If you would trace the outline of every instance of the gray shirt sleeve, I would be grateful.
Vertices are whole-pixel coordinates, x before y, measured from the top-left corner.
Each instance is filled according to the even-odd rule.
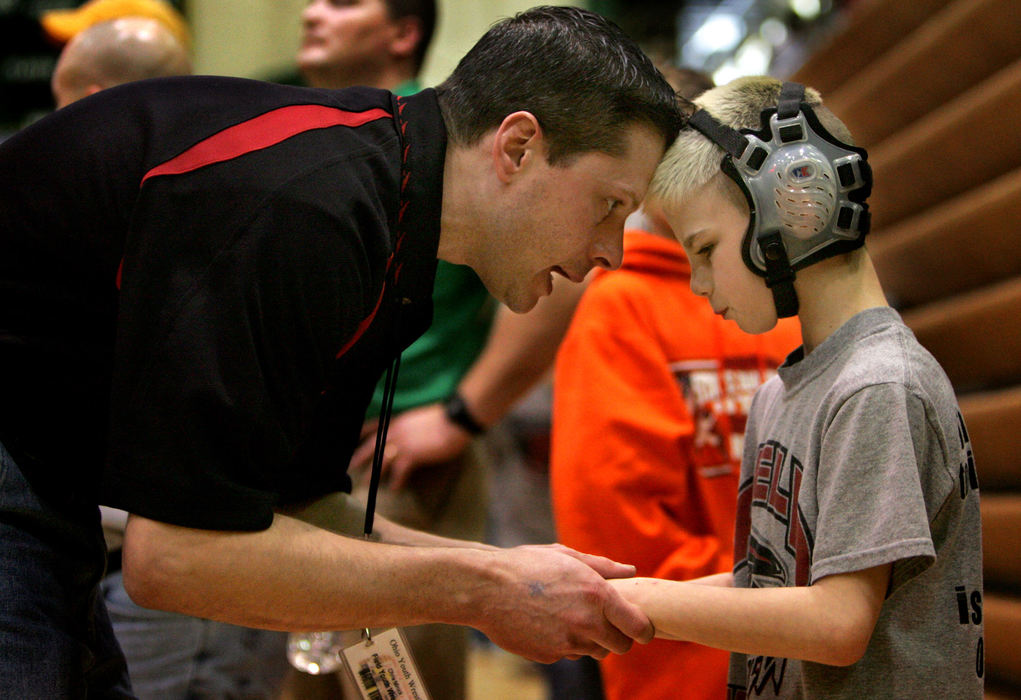
[[[822,442],[817,481],[818,518],[811,576],[812,583],[828,575],[852,572],[892,562],[894,567],[889,593],[930,566],[935,556],[917,456],[929,452],[921,442],[932,438],[926,428],[926,413],[920,399],[898,382],[868,386],[854,393],[834,411]]]

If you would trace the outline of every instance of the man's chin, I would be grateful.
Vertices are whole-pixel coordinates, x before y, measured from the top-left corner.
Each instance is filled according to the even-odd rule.
[[[535,295],[518,295],[512,296],[508,295],[503,301],[504,305],[508,307],[513,312],[521,314],[531,311],[538,303],[539,297]]]

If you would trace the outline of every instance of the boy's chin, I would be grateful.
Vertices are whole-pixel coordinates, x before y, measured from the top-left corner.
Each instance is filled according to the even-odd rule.
[[[734,319],[741,330],[749,334],[756,335],[766,333],[772,330],[777,326],[778,318],[774,316],[770,318],[750,319]]]

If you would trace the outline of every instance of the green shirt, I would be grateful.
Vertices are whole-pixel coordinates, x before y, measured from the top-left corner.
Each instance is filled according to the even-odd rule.
[[[433,291],[434,315],[432,325],[423,335],[402,353],[393,408],[395,413],[419,406],[443,400],[450,395],[484,347],[497,305],[472,269],[439,260]],[[383,383],[381,379],[367,413],[370,417],[378,415],[382,404]],[[393,92],[399,95],[413,94],[421,89],[416,81],[408,81],[396,87]]]

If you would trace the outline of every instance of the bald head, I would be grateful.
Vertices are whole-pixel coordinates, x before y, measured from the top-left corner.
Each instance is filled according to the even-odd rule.
[[[139,17],[125,17],[91,26],[73,37],[63,49],[52,78],[51,86],[58,108],[106,88],[124,83],[148,78],[187,74],[191,72],[191,64],[187,52],[170,31],[157,21]]]

